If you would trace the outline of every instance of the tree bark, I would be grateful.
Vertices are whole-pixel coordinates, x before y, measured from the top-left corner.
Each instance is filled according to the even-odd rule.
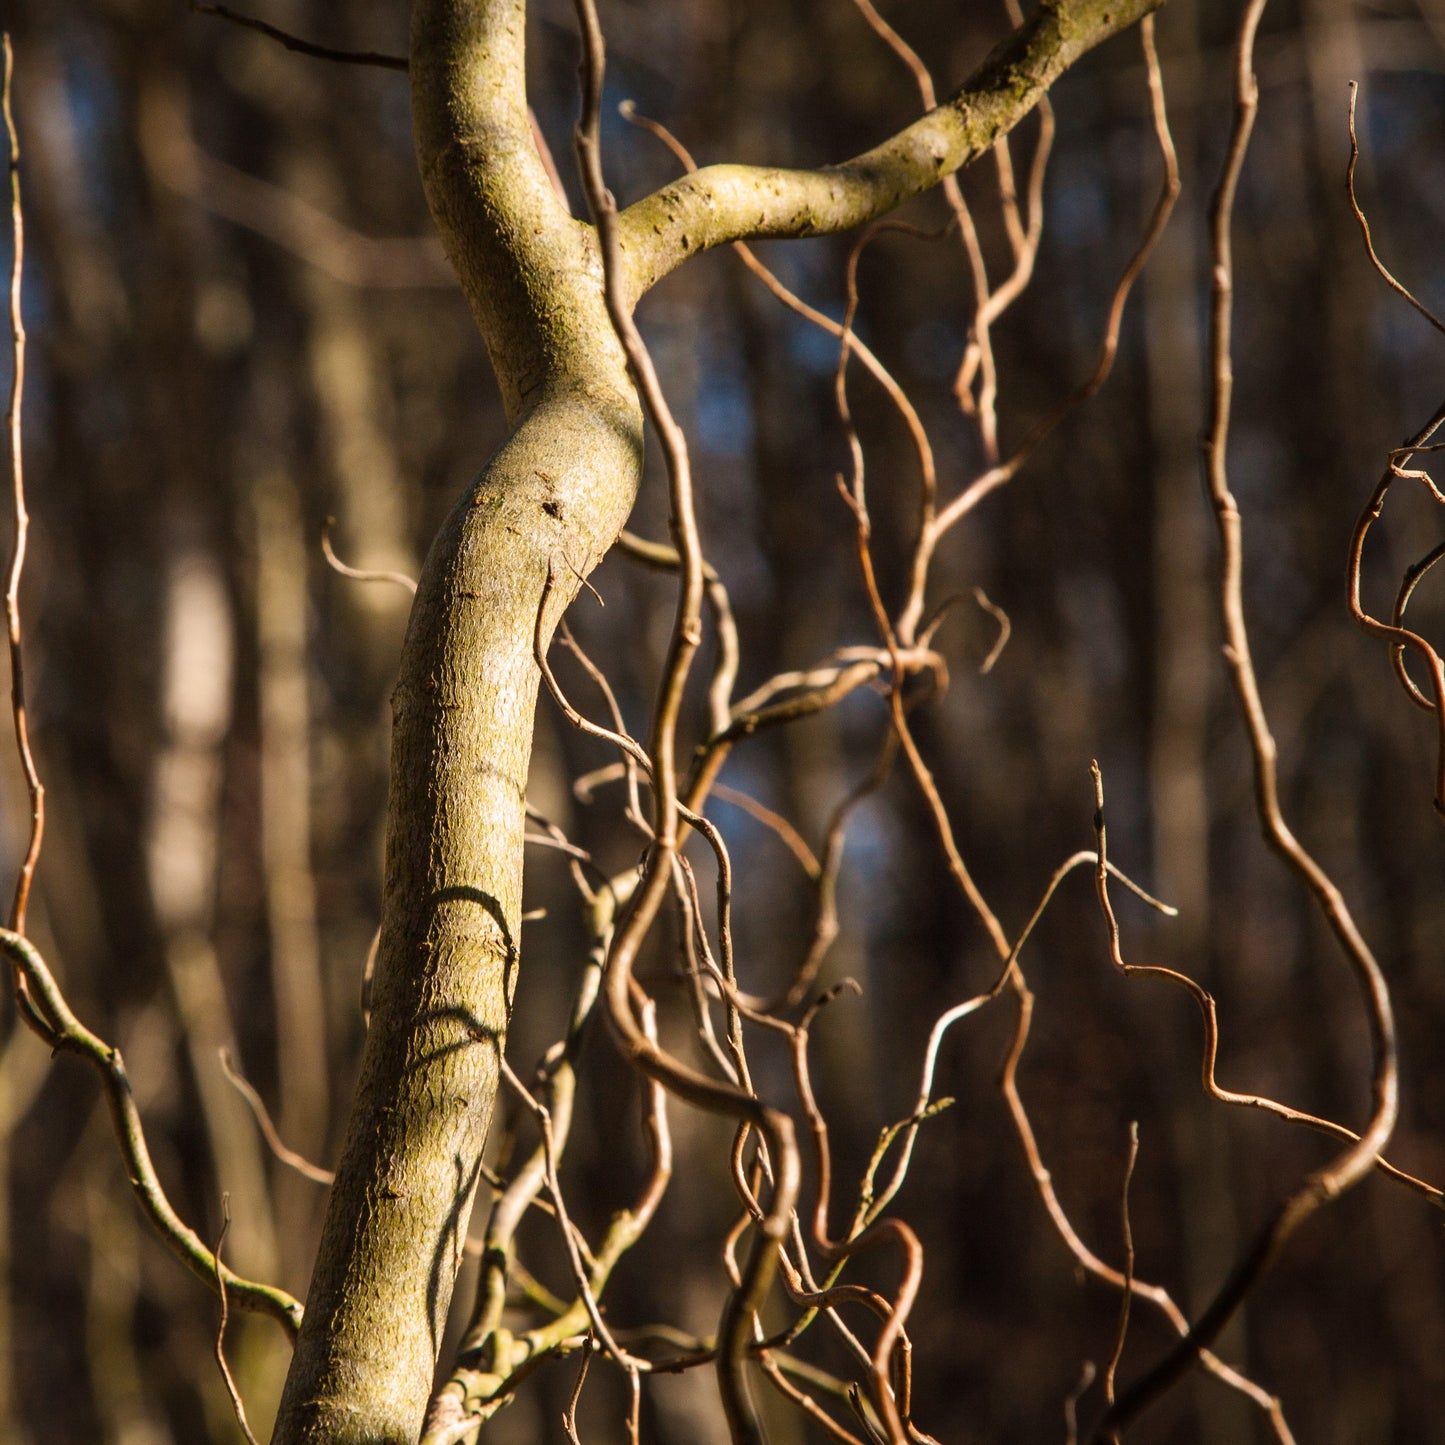
[[[523,89],[524,5],[419,2],[413,10],[411,78],[419,159],[431,207],[491,354],[513,430],[504,445],[457,503],[424,563],[396,686],[382,935],[361,1078],[275,1436],[276,1441],[415,1441],[420,1429],[478,1176],[517,969],[525,792],[538,676],[532,649],[538,608],[551,561],[557,578],[543,637],[620,531],[633,502],[642,458],[641,414],[605,307],[594,234],[563,212],[534,148]]]

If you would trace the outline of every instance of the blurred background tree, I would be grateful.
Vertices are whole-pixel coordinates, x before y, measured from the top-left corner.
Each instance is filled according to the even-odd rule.
[[[211,1240],[230,1192],[228,1261],[303,1295],[325,1191],[272,1158],[218,1056],[228,1049],[297,1151],[329,1164],[343,1128],[361,1037],[361,977],[378,914],[390,688],[408,601],[401,588],[346,580],[325,565],[323,525],[347,563],[412,573],[456,494],[504,433],[487,358],[434,238],[415,171],[405,77],[312,59],[168,0],[10,1],[29,228],[26,459],[34,527],[26,596],[33,721],[51,820],[30,920],[80,1012],[127,1053],[161,1171],[181,1212]],[[1220,1000],[1223,1080],[1358,1125],[1365,1111],[1369,1036],[1325,930],[1258,840],[1246,755],[1219,668],[1211,528],[1197,473],[1203,384],[1204,208],[1226,144],[1234,7],[1169,0],[1157,32],[1184,190],[1129,310],[1112,380],[942,545],[934,592],[983,590],[1011,618],[1010,642],[982,677],[996,622],[963,605],[938,634],[953,686],[914,719],[965,856],[1012,934],[1063,857],[1092,845],[1090,758],[1104,766],[1114,860],[1182,912],[1174,921],[1126,910],[1129,957],[1183,968]],[[1382,251],[1425,301],[1445,305],[1439,234],[1445,174],[1445,9],[1435,0],[1277,0],[1260,37],[1261,121],[1239,199],[1234,487],[1245,515],[1250,618],[1292,818],[1349,897],[1390,976],[1402,1035],[1403,1111],[1391,1158],[1431,1180],[1445,1179],[1442,830],[1430,807],[1433,727],[1400,698],[1382,649],[1349,626],[1341,583],[1347,538],[1384,456],[1434,408],[1439,338],[1378,282],[1344,199],[1347,81],[1361,80],[1362,192]],[[212,1356],[216,1304],[151,1241],[129,1200],[96,1085],[13,1025],[0,1062],[0,1439],[148,1442],[234,1438],[235,1422]],[[1129,1120],[1143,1140],[1131,1195],[1139,1269],[1197,1312],[1268,1208],[1332,1147],[1269,1119],[1208,1104],[1197,1090],[1198,1022],[1186,998],[1115,977],[1087,879],[1078,874],[1042,922],[1030,957],[1039,1006],[1020,1081],[1059,1193],[1084,1238],[1115,1262]],[[848,462],[832,392],[837,347],[720,253],[678,273],[639,315],[693,449],[708,555],[730,588],[743,642],[740,690],[875,634],[835,476]],[[925,1128],[899,1209],[921,1233],[928,1266],[911,1329],[919,1422],[945,1441],[1054,1439],[1082,1360],[1108,1357],[1118,1301],[1079,1278],[1041,1209],[995,1084],[1013,1020],[987,1010],[949,1036],[936,1087],[959,1102]],[[615,100],[662,119],[700,158],[815,165],[860,150],[917,113],[911,78],[847,0],[613,2],[608,5],[608,175],[624,203],[677,171],[665,149],[615,116]],[[1416,1197],[1372,1179],[1301,1233],[1220,1348],[1280,1397],[1301,1441],[1445,1441],[1445,1249],[1436,1215]],[[862,983],[816,1027],[814,1073],[843,1175],[856,1176],[882,1125],[908,1113],[933,1018],[992,979],[989,942],[953,888],[916,790],[899,774],[857,810],[842,861],[841,930],[821,977]],[[1091,367],[1112,287],[1152,206],[1159,182],[1138,45],[1116,40],[1063,80],[1035,281],[995,332],[1004,449]],[[886,234],[862,257],[856,328],[912,395],[936,447],[941,485],[956,491],[984,460],[951,389],[973,308],[957,242]],[[714,1243],[730,1218],[723,1125],[675,1111],[679,1171],[647,1242],[608,1290],[610,1320],[712,1330],[723,1286]],[[835,806],[872,768],[888,710],[865,692],[829,714],[750,743],[723,778],[789,818],[816,851]],[[812,929],[809,881],[771,831],[722,799],[712,811],[736,862],[743,984],[763,995],[786,983]],[[633,1080],[601,1033],[590,1041],[566,1180],[577,1222],[593,1235],[646,1172]],[[614,554],[570,619],[642,732],[673,612],[671,583]],[[562,857],[528,856],[528,934],[508,1056],[522,1075],[561,1028],[585,938]],[[611,759],[543,700],[529,798],[610,872],[628,866],[640,842],[571,781]],[[884,596],[899,597],[917,509],[916,460],[888,399],[860,374],[853,384]],[[533,105],[580,214],[568,135],[577,110],[572,6],[541,0],[532,16]],[[1007,30],[1004,12],[909,2],[886,12],[948,88]],[[1171,1396],[1129,1438],[1220,1444],[1264,1437],[1257,1410],[1202,1376]],[[337,48],[405,53],[404,6],[271,0],[263,18]],[[848,239],[765,245],[763,258],[813,306],[843,315]],[[644,1439],[724,1439],[705,1375],[647,1384]],[[228,1348],[258,1431],[275,1409],[287,1348],[268,1321],[235,1318]],[[576,1371],[551,1365],[486,1430],[489,1441],[554,1440]],[[1433,544],[1438,522],[1410,499],[1388,516],[1373,564],[1391,581]],[[991,166],[963,175],[995,280],[1009,257]],[[22,780],[6,755],[5,857],[21,856],[28,819]],[[618,1438],[625,1391],[593,1381],[583,1406],[600,1438]],[[542,1220],[522,1234],[531,1266],[559,1290],[568,1276]],[[665,536],[662,468],[651,466],[632,529]],[[1131,1333],[1125,1376],[1159,1353],[1167,1335],[1141,1313]],[[904,214],[934,232],[949,215],[934,195]],[[764,1052],[763,1091],[787,1089],[785,1057]],[[1031,119],[1015,143],[1021,179],[1040,128]],[[678,995],[661,949],[650,986]]]

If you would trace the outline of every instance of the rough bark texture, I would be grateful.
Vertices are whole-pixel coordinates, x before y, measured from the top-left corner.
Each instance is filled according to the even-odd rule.
[[[453,510],[425,562],[395,690],[391,789],[382,934],[362,1075],[274,1439],[278,1442],[414,1442],[422,1422],[490,1120],[518,958],[524,802],[537,680],[532,637],[550,560],[557,576],[544,636],[621,529],[634,498],[642,460],[641,411],[603,301],[595,232],[563,211],[536,152],[525,107],[522,0],[418,0],[413,9],[410,71],[418,155],[432,211],[489,349],[512,425],[510,437]],[[798,235],[843,229],[930,185],[980,152],[1026,113],[1056,76],[1083,51],[1155,7],[1160,0],[1056,2],[980,71],[981,94],[964,93],[849,167],[810,173],[713,169],[634,206],[623,220],[633,298],[694,251],[748,234]]]
[[[492,355],[514,431],[457,505],[425,560],[395,693],[391,791],[382,937],[361,1079],[275,1438],[279,1441],[415,1441],[420,1427],[475,1189],[517,966],[525,792],[538,676],[533,657],[534,627],[551,560],[558,578],[547,631],[621,528],[633,501],[641,462],[641,417],[603,301],[593,232],[563,213],[533,147],[523,90],[523,5],[425,2],[414,7],[411,72],[418,151],[432,209]]]

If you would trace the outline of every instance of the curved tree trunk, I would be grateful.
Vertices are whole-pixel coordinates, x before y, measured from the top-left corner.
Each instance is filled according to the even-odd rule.
[[[275,1437],[278,1442],[415,1441],[429,1393],[493,1105],[518,953],[525,791],[539,674],[533,657],[538,608],[552,561],[556,577],[543,638],[624,524],[635,494],[642,458],[641,415],[605,306],[593,232],[564,213],[534,148],[523,89],[523,5],[466,5],[425,0],[414,7],[411,69],[418,148],[429,200],[493,358],[513,428],[508,440],[456,505],[425,561],[396,684],[382,935],[361,1078]]]

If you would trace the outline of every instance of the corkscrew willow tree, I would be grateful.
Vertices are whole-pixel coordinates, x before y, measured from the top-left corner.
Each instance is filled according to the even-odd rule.
[[[1376,1168],[1439,1204],[1439,1192],[1382,1160],[1398,1109],[1393,1016],[1383,978],[1339,891],[1286,825],[1244,619],[1239,513],[1228,486],[1233,198],[1257,103],[1252,50],[1264,0],[1247,6],[1237,44],[1234,136],[1212,214],[1211,404],[1206,473],[1224,558],[1220,598],[1231,675],[1254,761],[1258,811],[1268,841],[1314,898],[1361,985],[1374,1048],[1373,1109],[1362,1133],[1214,1081],[1218,1033],[1212,996],[1179,971],[1125,962],[1109,880],[1141,892],[1110,863],[1097,769],[1097,845],[1059,868],[1026,928],[1011,938],[967,868],[911,720],[947,671],[931,643],[948,604],[927,612],[931,565],[942,537],[1020,470],[1057,424],[1110,377],[1125,305],[1179,192],[1148,0],[1044,0],[942,104],[922,63],[867,0],[855,5],[916,78],[924,115],[863,155],[815,171],[693,162],[663,126],[634,116],[674,150],[687,174],[621,209],[608,190],[600,140],[605,43],[593,0],[576,0],[584,63],[576,148],[591,221],[574,217],[528,107],[522,0],[414,0],[409,57],[327,51],[219,6],[196,6],[321,57],[407,71],[419,168],[436,227],[486,345],[506,409],[509,434],[443,523],[418,578],[395,690],[384,892],[361,1071],[306,1302],[236,1275],[176,1214],[157,1179],[121,1054],[80,1023],[24,928],[45,813],[28,734],[18,603],[26,524],[19,432],[25,336],[20,322],[21,218],[15,195],[11,439],[18,536],[7,597],[17,735],[35,822],[4,945],[23,1017],[54,1049],[82,1055],[99,1071],[140,1205],[169,1246],[230,1305],[272,1314],[296,1337],[273,1440],[445,1444],[473,1437],[545,1359],[582,1350],[567,1432],[594,1352],[630,1377],[635,1439],[642,1377],[711,1363],[732,1440],[764,1440],[754,1374],[835,1439],[931,1440],[914,1418],[908,1327],[924,1253],[914,1229],[891,1214],[921,1127],[937,1110],[932,1076],[945,1030],[1005,994],[1018,1010],[1002,1088],[1045,1208],[1081,1267],[1117,1289],[1124,1305],[1094,1438],[1111,1439],[1198,1361],[1260,1410],[1279,1439],[1290,1439],[1279,1401],[1210,1352],[1247,1294],[1304,1219]],[[1183,987],[1205,1018],[1204,1088],[1216,1100],[1268,1111],[1345,1143],[1279,1206],[1194,1325],[1159,1286],[1104,1264],[1070,1225],[1040,1154],[1015,1078],[1033,1007],[1020,953],[1059,882],[1077,866],[1092,866],[1116,969]],[[687,443],[633,317],[638,304],[686,260],[729,244],[778,297],[837,341],[836,402],[852,465],[839,483],[878,637],[734,699],[738,645],[725,585],[702,553]],[[835,888],[848,815],[896,766],[914,781],[953,879],[999,955],[995,984],[937,1020],[913,1114],[882,1133],[841,1234],[829,1224],[835,1190],[827,1121],[809,1072],[810,1030],[848,984],[812,988],[837,924]],[[1051,85],[1095,45],[1140,26],[1164,181],[1143,238],[1114,293],[1097,366],[1005,455],[999,448],[991,326],[1029,283],[1038,250]],[[838,808],[820,860],[776,813],[734,795],[792,848],[818,890],[813,945],[779,998],[748,995],[733,968],[731,857],[705,807],[733,750],[751,736],[807,718],[869,685],[887,697],[890,730],[873,773]],[[859,258],[901,203],[941,185],[975,280],[977,306],[956,393],[977,424],[985,468],[955,496],[942,498],[928,434],[908,398],[854,329]],[[734,1122],[732,1173],[742,1214],[722,1253],[730,1284],[715,1337],[666,1340],[662,1356],[609,1325],[600,1301],[612,1270],[653,1221],[673,1169],[668,1109],[680,1104]],[[571,1221],[558,1167],[572,1122],[577,1048],[598,1002],[624,1056],[644,1081],[652,1171],[642,1195],[591,1246]],[[592,941],[566,1030],[529,1088],[502,1058],[522,958],[522,857],[528,842],[568,857]],[[561,619],[613,547],[677,579],[676,613],[645,744],[632,736],[608,687]],[[645,842],[641,867],[609,876],[526,800],[533,720],[542,684],[572,724],[616,748],[628,820]],[[890,610],[877,579],[864,459],[846,388],[850,360],[880,381],[910,434],[922,482],[921,514],[902,607]],[[765,268],[746,242],[829,234],[866,226],[849,266],[849,310],[840,323],[813,311]],[[522,1275],[513,1252],[520,1219],[536,1205],[553,1213],[577,1289],[571,1304],[531,1287],[549,1322],[513,1335],[502,1319]],[[661,914],[675,913],[694,991],[696,1058],[669,1049],[636,966]],[[954,174],[993,154],[1015,263],[1007,282],[990,291],[976,229]],[[475,1301],[443,1386],[435,1378],[476,1194],[492,1192]],[[508,1180],[494,1178],[482,1158],[498,1092],[505,1084],[535,1122],[541,1143]],[[641,480],[647,424],[666,459],[672,545],[651,544],[624,531]],[[1160,1363],[1115,1397],[1132,1302],[1159,1310],[1180,1339]],[[758,1088],[745,1036],[768,1032],[784,1042],[802,1121]],[[567,698],[547,658],[555,636],[575,653],[608,704],[608,723],[591,721]],[[792,1346],[820,1319],[855,1358],[859,1381],[843,1382],[803,1363]],[[1037,107],[1045,114],[1022,206],[1004,140]],[[703,734],[690,738],[689,682],[709,625],[716,643]],[[854,1260],[876,1252],[897,1281],[890,1296],[844,1276]],[[704,844],[718,878],[713,926],[686,843]],[[764,1307],[780,1292],[793,1306],[786,1328],[765,1332]],[[841,1316],[856,1305],[878,1321],[871,1346]],[[1392,625],[1369,624],[1400,647],[1407,586]],[[804,1202],[805,1156],[817,1193]]]
[[[1149,5],[1050,4],[1003,45],[955,99],[855,161],[817,173],[712,167],[602,221],[606,245],[560,206],[533,139],[525,92],[525,7],[518,3],[423,3],[414,6],[409,70],[419,161],[436,222],[488,347],[512,425],[511,435],[442,528],[420,577],[394,700],[391,804],[382,931],[362,1073],[276,1433],[277,1441],[412,1440],[427,1401],[491,1111],[518,957],[524,800],[537,674],[532,636],[550,569],[555,582],[540,624],[543,644],[586,574],[622,531],[641,474],[641,411],[623,342],[633,304],[689,256],[729,241],[840,230],[872,219],[985,151],[1081,53],[1142,16]],[[645,878],[608,963],[610,1016],[636,1060],[700,1106],[726,1109],[776,1132],[778,1174],[772,1208],[733,1309],[725,1361],[749,1332],[795,1198],[784,1124],[736,1091],[668,1064],[631,1021],[627,963],[661,902],[682,824],[676,789],[675,717],[697,635],[701,570],[684,514],[677,519],[685,572],[676,638],[655,723],[656,838]],[[673,487],[685,503],[688,480],[665,414],[655,415],[672,456]],[[743,1438],[756,1433],[741,1390],[729,1388],[730,1412]],[[655,387],[644,368],[638,379],[656,408]]]

